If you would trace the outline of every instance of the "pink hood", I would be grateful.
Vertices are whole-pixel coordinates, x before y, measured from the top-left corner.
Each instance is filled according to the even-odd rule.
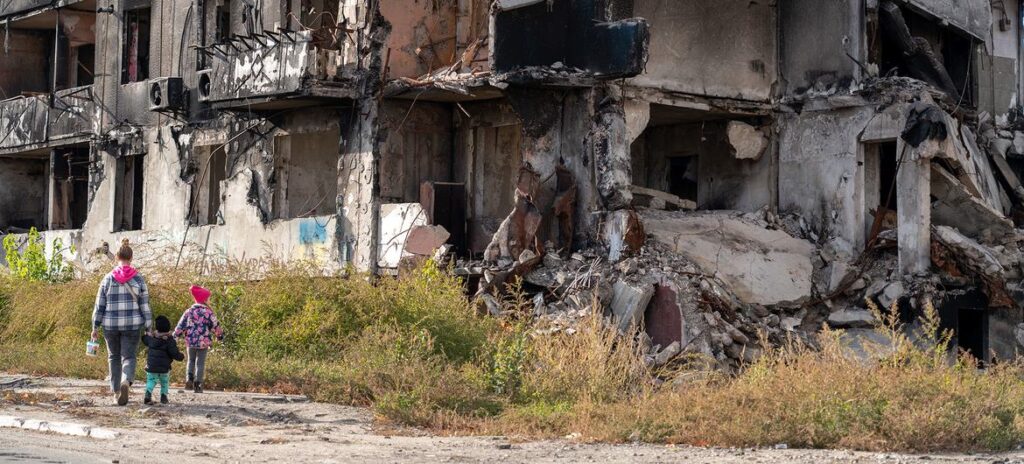
[[[115,268],[111,273],[114,279],[121,284],[125,284],[134,277],[137,273],[136,269],[129,265],[123,265]]]

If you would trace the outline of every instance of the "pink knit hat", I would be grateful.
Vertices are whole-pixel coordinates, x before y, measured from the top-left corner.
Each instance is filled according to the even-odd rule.
[[[206,304],[211,294],[211,291],[207,289],[196,285],[190,286],[190,291],[196,302],[200,304]]]

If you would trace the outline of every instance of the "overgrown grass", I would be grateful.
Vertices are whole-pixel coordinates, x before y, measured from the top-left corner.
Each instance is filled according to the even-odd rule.
[[[575,334],[532,337],[525,323],[477,316],[463,296],[460,282],[428,266],[399,279],[325,278],[297,267],[278,267],[259,280],[236,280],[244,272],[219,272],[220,280],[163,270],[150,283],[154,311],[175,320],[189,304],[188,284],[201,283],[215,290],[212,303],[227,331],[226,341],[211,354],[207,383],[213,388],[304,393],[318,400],[372,406],[382,420],[454,433],[496,433],[528,437],[553,437],[576,434],[585,440],[680,443],[733,446],[787,444],[791,446],[840,447],[875,450],[1002,450],[1024,443],[1024,367],[1010,362],[982,372],[966,359],[949,359],[941,345],[949,341],[938,331],[934,311],[914,343],[904,336],[891,312],[875,311],[888,320],[890,345],[878,347],[877,361],[858,360],[842,344],[839,333],[824,331],[815,350],[796,342],[770,351],[737,375],[703,374],[681,365],[653,372],[644,365],[636,343],[615,333],[596,316],[585,321]],[[0,370],[103,379],[106,359],[83,356],[98,275],[61,284],[19,281],[0,275]],[[183,365],[176,363],[172,378],[181,381]]]

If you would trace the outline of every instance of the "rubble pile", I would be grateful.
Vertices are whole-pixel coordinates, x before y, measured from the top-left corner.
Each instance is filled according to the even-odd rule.
[[[719,367],[729,369],[754,360],[761,353],[760,338],[776,344],[791,336],[803,337],[818,329],[825,316],[801,305],[811,294],[812,255],[814,248],[809,242],[789,236],[764,219],[764,215],[728,211],[693,213],[641,209],[609,214],[603,226],[604,244],[564,255],[549,241],[540,252],[525,248],[516,260],[495,260],[484,263],[459,262],[459,269],[476,269],[483,277],[475,297],[479,310],[497,316],[530,314],[537,335],[573,334],[580,319],[596,313],[624,334],[640,336],[650,365],[665,364],[678,355],[698,355],[714,360]],[[714,226],[720,238],[728,242],[728,249],[700,229]],[[646,229],[635,238],[637,226]]]

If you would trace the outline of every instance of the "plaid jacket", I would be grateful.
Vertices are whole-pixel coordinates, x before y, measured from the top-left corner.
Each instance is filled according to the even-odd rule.
[[[143,327],[150,328],[152,321],[152,315],[149,303],[149,295],[147,286],[141,276],[137,275],[124,284],[118,283],[109,273],[100,284],[97,295],[92,318],[94,327],[103,327],[108,330],[138,330]],[[137,300],[126,286],[131,286],[138,298]]]

